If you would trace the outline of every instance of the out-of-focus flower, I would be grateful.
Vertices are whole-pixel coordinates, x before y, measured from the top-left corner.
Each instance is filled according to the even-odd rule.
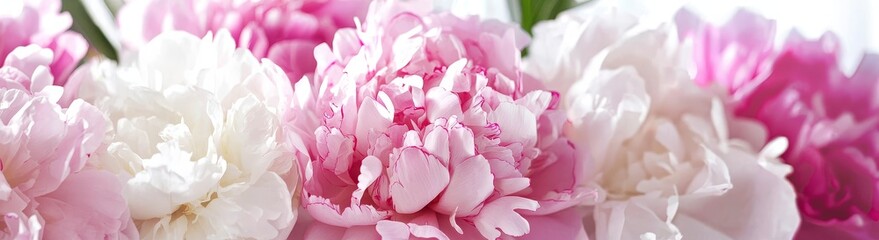
[[[2,39],[0,43],[0,59],[5,59],[16,47],[34,44],[53,50],[53,59],[47,67],[51,69],[50,73],[55,77],[52,84],[62,86],[66,83],[69,75],[85,55],[89,45],[82,36],[77,33],[67,30],[71,27],[72,19],[68,13],[61,11],[61,0],[9,0],[0,2],[0,35]],[[66,103],[73,100],[69,98]]]
[[[296,140],[304,173],[302,205],[314,220],[302,238],[406,239],[413,237],[448,239],[491,239],[521,236],[538,239],[582,239],[585,234],[582,224],[571,224],[583,214],[570,207],[592,196],[592,192],[578,184],[583,176],[585,159],[575,159],[573,146],[560,133],[565,119],[562,112],[555,110],[558,94],[539,89],[539,82],[521,73],[519,52],[529,39],[519,28],[493,20],[481,21],[477,18],[459,18],[447,13],[432,14],[424,1],[377,1],[371,7],[366,20],[355,29],[340,29],[331,45],[321,45],[316,48],[317,68],[314,81],[297,82],[293,110],[299,114],[287,121],[301,139]]]
[[[8,54],[0,72],[0,159],[0,214],[4,214],[4,221],[0,228],[0,238],[5,239],[125,239],[138,238],[122,194],[122,187],[111,173],[100,170],[87,163],[88,157],[100,148],[107,122],[98,109],[80,100],[73,101],[68,108],[63,108],[57,103],[62,96],[64,88],[53,85],[53,75],[49,67],[53,60],[53,51],[36,45],[16,48]]]
[[[690,13],[684,12],[678,16],[678,23],[688,27],[682,29],[682,36],[692,36],[697,45],[712,47],[695,50],[696,55],[709,56],[696,66],[697,73],[707,76],[705,83],[716,82],[732,93],[736,116],[758,120],[767,126],[769,137],[783,136],[790,140],[790,147],[781,157],[795,169],[788,178],[796,188],[798,196],[797,202],[804,221],[797,239],[859,239],[879,237],[879,171],[876,166],[879,159],[879,76],[879,55],[866,55],[855,73],[849,77],[840,71],[838,61],[839,44],[833,35],[828,34],[817,40],[806,40],[794,33],[780,49],[771,48],[774,36],[768,29],[774,28],[772,22],[749,14],[740,14],[726,25],[718,27],[703,23]]]
[[[297,198],[292,197],[299,181],[292,154],[280,121],[289,104],[292,89],[282,70],[270,61],[259,61],[245,48],[237,48],[228,32],[222,31],[215,36],[209,34],[202,39],[184,32],[171,32],[160,35],[142,47],[133,62],[119,67],[108,61],[90,63],[73,75],[83,83],[79,95],[98,106],[112,121],[111,137],[105,143],[109,148],[94,155],[104,168],[114,170],[125,184],[124,193],[141,236],[147,239],[271,239],[286,238],[296,219]]]
[[[596,239],[784,239],[792,237],[800,221],[796,208],[794,189],[783,177],[790,169],[776,160],[786,147],[784,138],[766,143],[766,133],[759,124],[730,117],[724,105],[725,93],[699,88],[686,71],[687,57],[680,54],[685,46],[678,42],[672,29],[668,25],[646,30],[638,24],[636,18],[599,3],[571,10],[555,20],[538,25],[535,29],[534,47],[529,51],[528,68],[556,89],[568,89],[561,103],[570,122],[564,131],[578,148],[578,154],[589,156],[594,162],[590,182],[602,188],[602,198],[593,211],[593,217],[585,222],[594,224]],[[730,137],[732,131],[744,138]]]
[[[702,86],[717,84],[734,93],[738,92],[745,84],[758,77],[759,74],[766,73],[771,66],[776,49],[774,48],[775,28],[774,21],[770,20],[751,12],[742,10],[736,12],[726,25],[714,27],[699,20],[698,16],[687,10],[681,10],[676,16],[676,22],[681,39],[690,41],[693,46],[693,62],[697,70],[695,74],[695,81]]]
[[[333,35],[337,29],[345,27],[354,27],[354,17],[364,17],[368,1],[364,0],[134,0],[126,4],[119,12],[118,16],[123,44],[127,48],[138,48],[162,32],[173,30],[185,31],[199,36],[222,29],[227,29],[235,40],[238,47],[249,48],[257,58],[269,58],[281,67],[288,75],[291,81],[297,81],[304,75],[312,73],[315,68],[313,48],[321,42],[332,42]]]

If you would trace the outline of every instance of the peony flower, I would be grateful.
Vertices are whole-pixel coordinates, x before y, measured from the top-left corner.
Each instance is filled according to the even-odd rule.
[[[559,134],[565,117],[556,108],[557,94],[540,89],[538,82],[521,72],[519,52],[528,40],[522,29],[496,21],[481,21],[475,17],[462,19],[446,13],[434,14],[424,7],[433,4],[420,2],[377,1],[371,5],[367,18],[354,29],[340,29],[331,45],[323,44],[316,47],[317,68],[314,81],[298,81],[293,109],[299,114],[287,121],[300,138],[296,140],[304,175],[301,204],[313,220],[301,229],[302,239],[407,239],[416,237],[446,239],[491,239],[517,237],[537,239],[583,239],[585,233],[579,220],[583,213],[571,207],[591,196],[591,191],[579,185],[585,159],[576,159],[570,142]]]
[[[138,237],[121,192],[122,187],[111,173],[99,169],[87,162],[89,156],[99,149],[107,123],[102,114],[94,107],[80,100],[73,101],[67,109],[57,103],[66,89],[52,85],[54,79],[50,67],[53,60],[53,50],[34,45],[16,48],[7,55],[0,72],[0,121],[0,213],[5,217],[0,227],[0,239],[133,239]]]
[[[118,66],[109,61],[93,62],[74,75],[83,79],[79,95],[96,105],[108,116],[112,123],[106,150],[95,153],[96,158],[105,168],[112,169],[125,184],[124,191],[132,216],[142,237],[148,239],[275,239],[286,238],[296,218],[294,191],[298,186],[298,176],[280,120],[288,107],[292,88],[280,68],[268,60],[260,62],[246,48],[235,49],[234,41],[228,32],[222,31],[215,36],[209,34],[202,39],[183,32],[170,32],[158,36],[143,47],[131,63]]]
[[[724,105],[726,94],[699,88],[686,71],[686,58],[681,55],[687,46],[679,44],[668,24],[649,30],[639,25],[636,18],[600,3],[583,6],[563,13],[557,19],[535,26],[534,48],[529,50],[528,69],[557,89],[568,89],[561,103],[570,122],[564,132],[578,148],[578,154],[595,160],[588,182],[600,187],[602,195],[586,223],[594,226],[596,239],[790,239],[800,222],[796,209],[794,190],[784,177],[790,168],[778,162],[777,157],[787,146],[783,138],[766,143],[765,132],[759,124],[731,117]]]
[[[879,158],[879,100],[877,96],[879,73],[879,58],[875,55],[866,55],[860,66],[852,76],[847,76],[839,70],[838,59],[839,44],[833,35],[827,34],[817,40],[806,40],[794,33],[780,49],[770,47],[774,36],[768,31],[755,39],[752,29],[773,29],[775,23],[749,14],[741,14],[731,22],[719,27],[703,23],[690,13],[681,13],[678,21],[691,27],[682,30],[682,34],[692,36],[697,45],[712,45],[711,49],[696,50],[696,54],[722,56],[708,59],[697,66],[697,73],[708,73],[733,66],[726,73],[716,74],[705,81],[718,82],[736,97],[732,105],[737,116],[756,120],[767,126],[769,137],[785,137],[790,139],[790,147],[781,157],[794,168],[788,179],[797,189],[797,202],[804,222],[797,239],[866,239],[879,237],[879,171],[876,166]],[[716,41],[706,33],[730,40]],[[741,63],[765,62],[759,65]],[[726,82],[737,82],[734,86],[727,85]],[[737,29],[749,29],[745,33]]]
[[[222,29],[228,29],[235,40],[238,47],[246,47],[258,58],[269,58],[281,67],[292,81],[298,80],[304,75],[313,73],[315,66],[313,51],[314,47],[323,42],[332,42],[333,33],[340,28],[353,26],[355,17],[363,17],[368,1],[360,0],[181,0],[133,0],[121,8],[118,17],[123,44],[126,48],[137,49],[161,33],[170,30],[180,30],[199,36]]]
[[[55,79],[52,84],[62,86],[66,84],[69,75],[85,55],[88,48],[87,43],[83,37],[77,33],[67,30],[71,27],[72,19],[68,13],[61,13],[61,0],[6,0],[0,2],[0,35],[3,39],[0,43],[0,59],[5,59],[17,47],[35,44],[53,51],[53,58],[50,64],[46,65],[50,70]],[[65,96],[62,106],[69,104],[73,96]]]
[[[727,24],[716,28],[701,22],[698,16],[686,10],[682,10],[675,16],[681,38],[686,40],[692,37],[694,63],[697,69],[695,79],[698,84],[705,86],[715,83],[734,93],[760,74],[767,72],[776,53],[774,48],[775,22],[751,12],[742,10],[736,12]]]

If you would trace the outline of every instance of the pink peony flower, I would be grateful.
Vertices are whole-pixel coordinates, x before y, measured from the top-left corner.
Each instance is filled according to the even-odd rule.
[[[0,2],[0,35],[2,39],[0,43],[0,59],[5,59],[16,47],[34,44],[51,49],[54,57],[48,66],[54,78],[54,85],[65,85],[69,76],[81,59],[85,56],[88,46],[84,38],[77,33],[67,30],[71,27],[72,19],[68,13],[61,13],[61,0],[9,0]]]
[[[99,169],[87,163],[88,156],[100,147],[107,122],[98,109],[80,100],[73,101],[69,108],[63,108],[57,104],[64,91],[61,87],[52,85],[53,77],[48,67],[53,61],[53,50],[32,45],[18,48],[9,53],[0,71],[0,98],[2,102],[0,134],[0,213],[4,214],[4,224],[0,224],[0,239],[93,239],[128,239],[137,238],[138,234],[131,221],[126,203],[121,193],[122,187],[113,174]]]
[[[363,17],[368,1],[362,0],[266,0],[135,0],[122,7],[118,17],[124,47],[137,49],[162,32],[173,30],[185,31],[197,36],[203,36],[209,32],[216,32],[223,28],[229,30],[238,46],[250,49],[257,58],[269,58],[281,67],[292,81],[298,80],[304,75],[314,72],[315,62],[313,56],[313,48],[321,42],[332,42],[333,33],[340,27],[353,27],[355,17]]]
[[[774,22],[752,12],[741,10],[737,11],[729,21],[729,23],[718,27],[713,27],[702,22],[697,15],[685,10],[679,12],[676,17],[679,33],[682,39],[692,38],[694,62],[697,68],[695,80],[700,86],[705,86],[715,83],[721,85],[732,93],[736,92],[745,84],[756,78],[760,73],[767,73],[776,50],[773,46],[776,28]]]
[[[741,15],[720,28],[700,23],[694,17],[679,17],[680,24],[694,27],[685,30],[684,34],[692,34],[697,44],[714,46],[695,50],[697,55],[714,55],[716,58],[704,58],[696,71],[714,77],[706,80],[720,83],[732,93],[737,116],[758,120],[767,126],[770,137],[784,136],[790,140],[790,147],[781,157],[795,169],[788,178],[797,190],[799,209],[804,221],[797,239],[858,239],[879,237],[879,170],[876,165],[879,158],[879,75],[879,55],[867,54],[852,77],[842,73],[838,65],[839,44],[833,34],[827,34],[816,40],[806,40],[794,33],[780,50],[771,48],[773,36],[771,32],[759,31],[774,28],[773,23],[750,14]],[[704,33],[716,33],[731,41],[714,41]],[[737,31],[733,29],[748,29],[748,31]],[[763,33],[755,35],[753,29]]]
[[[380,239],[408,239],[412,237],[447,239],[492,239],[524,236],[535,239],[583,239],[582,213],[572,206],[591,196],[591,191],[577,185],[583,176],[585,160],[575,158],[573,146],[560,133],[566,117],[556,109],[558,94],[539,89],[539,83],[521,72],[519,52],[529,39],[519,28],[495,21],[482,21],[474,17],[462,19],[449,14],[430,14],[429,3],[380,1],[372,4],[366,20],[355,29],[340,29],[331,45],[323,44],[316,47],[317,69],[313,83],[304,79],[295,85],[294,112],[298,115],[288,120],[301,139],[296,139],[303,173],[302,205],[314,222],[297,226],[304,239]]]

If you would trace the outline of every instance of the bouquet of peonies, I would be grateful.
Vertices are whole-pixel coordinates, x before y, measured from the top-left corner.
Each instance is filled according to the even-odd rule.
[[[58,0],[0,0],[0,215],[0,239],[612,239],[879,239],[879,54],[865,53],[855,71],[846,71],[840,62],[841,41],[831,32],[813,40],[796,33],[778,34],[776,21],[742,9],[721,25],[685,8],[655,25],[613,1],[596,0],[567,9],[525,31],[515,23],[454,14],[427,0],[128,0],[116,12],[120,59],[112,60],[94,53],[84,37],[70,29],[75,21]],[[65,6],[85,2],[62,1]]]

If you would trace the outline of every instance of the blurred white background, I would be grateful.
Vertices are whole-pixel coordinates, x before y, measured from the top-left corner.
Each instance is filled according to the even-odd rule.
[[[817,38],[827,31],[834,32],[840,40],[842,51],[841,61],[844,69],[848,72],[852,72],[866,50],[879,54],[879,1],[871,0],[750,0],[725,1],[695,0],[615,0],[623,7],[635,14],[643,16],[650,21],[659,21],[671,18],[678,8],[685,6],[699,13],[704,18],[712,22],[721,23],[726,22],[736,9],[743,8],[751,10],[777,22],[779,42],[783,41],[793,28],[809,39]]]
[[[672,19],[673,14],[684,5],[711,22],[724,23],[738,8],[745,8],[777,21],[780,42],[794,28],[807,38],[816,38],[828,30],[834,32],[841,41],[842,53],[841,59],[844,69],[848,72],[853,71],[865,51],[879,53],[879,1],[874,0],[710,0],[613,0],[622,8],[641,17],[643,21],[657,24]],[[507,21],[516,18],[510,14],[509,6],[518,0],[452,0],[437,2],[438,9],[447,9],[459,15],[475,14]]]

